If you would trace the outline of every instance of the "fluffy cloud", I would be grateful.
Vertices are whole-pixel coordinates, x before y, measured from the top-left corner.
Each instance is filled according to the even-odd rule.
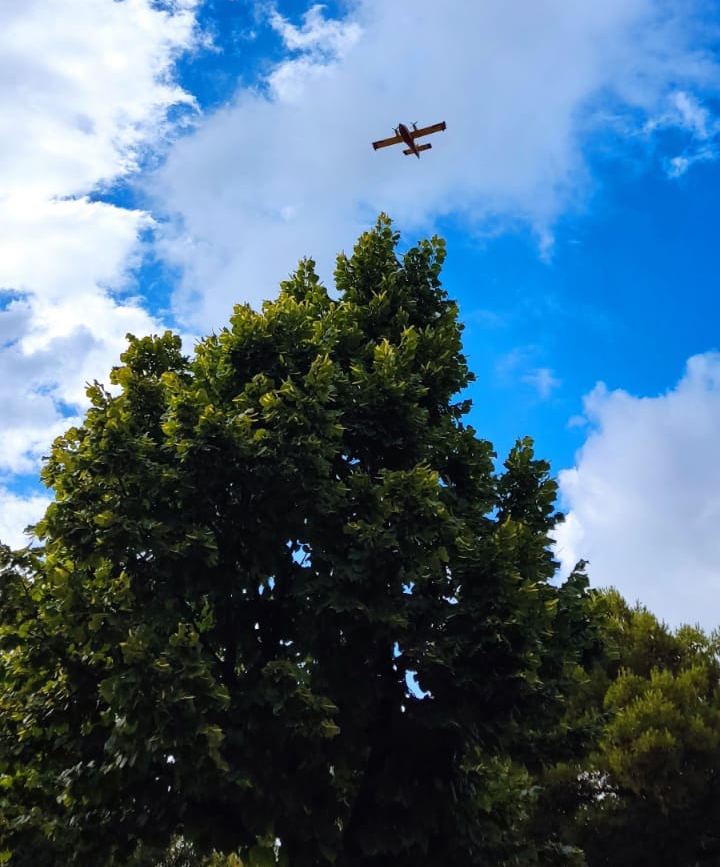
[[[225,320],[234,302],[269,296],[304,252],[316,254],[324,277],[331,275],[333,258],[381,210],[387,210],[404,228],[425,229],[440,215],[455,214],[479,231],[520,220],[531,225],[544,245],[551,244],[551,226],[558,215],[584,201],[589,181],[582,154],[586,137],[605,128],[649,135],[648,119],[661,116],[693,136],[701,128],[693,124],[693,93],[717,87],[718,70],[703,49],[713,37],[700,31],[700,5],[692,0],[680,7],[671,0],[608,0],[602,4],[560,0],[489,0],[480,4],[458,0],[357,0],[344,19],[326,20],[316,5],[298,27],[272,12],[270,22],[284,40],[289,56],[267,75],[265,88],[240,88],[233,102],[202,121],[194,133],[177,143],[154,185],[158,209],[175,217],[164,243],[164,255],[184,269],[184,283],[176,301],[181,315],[203,330]],[[372,152],[370,140],[385,136],[399,120],[424,122],[447,121],[448,130],[432,139],[434,150],[419,164],[394,150]]]
[[[127,330],[145,333],[160,326],[133,298],[132,270],[141,255],[140,235],[154,224],[149,214],[91,200],[90,194],[137,170],[148,148],[163,146],[169,133],[166,117],[170,105],[192,105],[192,98],[172,83],[170,73],[176,54],[195,45],[195,0],[172,0],[162,8],[151,0],[83,0],[9,0],[0,11],[0,52],[4,59],[0,80],[0,133],[2,137],[0,215],[0,467],[9,483],[16,475],[36,471],[39,456],[47,450],[51,438],[65,429],[84,402],[84,384],[95,378],[104,379],[121,350]],[[37,516],[46,502],[40,497],[20,498],[0,489],[0,539],[19,539],[18,530]]]
[[[140,150],[163,133],[165,113],[169,105],[192,100],[169,81],[170,64],[178,50],[192,44],[195,0],[175,0],[165,12],[148,0],[124,0],[120,3],[103,0],[12,0],[3,4],[0,46],[5,73],[0,77],[0,132],[3,142],[3,197],[27,199],[80,195],[136,166]]]
[[[312,52],[320,59],[332,59],[343,55],[357,40],[361,34],[361,29],[358,24],[351,22],[347,23],[337,19],[326,19],[323,14],[323,5],[315,4],[305,14],[302,26],[295,26],[273,9],[270,12],[269,23],[281,36],[286,48],[290,50],[299,50]],[[282,63],[281,68],[287,65]]]
[[[637,599],[671,624],[699,622],[708,629],[720,626],[720,464],[717,459],[720,424],[720,353],[692,356],[682,379],[673,390],[656,397],[635,397],[621,390],[609,391],[600,384],[585,398],[585,416],[591,431],[577,456],[575,468],[559,473],[560,491],[568,512],[567,522],[557,530],[557,553],[566,571],[580,558],[589,559],[591,580],[595,586],[616,586],[631,602]]]

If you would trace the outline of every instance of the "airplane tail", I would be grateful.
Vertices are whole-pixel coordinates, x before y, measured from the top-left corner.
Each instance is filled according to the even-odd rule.
[[[417,151],[423,151],[431,149],[432,145],[430,142],[425,144],[416,146]],[[406,155],[410,155],[414,153],[413,149],[408,148],[402,152]]]

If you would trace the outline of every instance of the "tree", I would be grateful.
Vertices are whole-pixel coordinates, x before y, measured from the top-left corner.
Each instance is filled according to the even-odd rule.
[[[599,661],[579,700],[569,708],[574,729],[593,721],[596,736],[582,764],[562,765],[547,773],[545,803],[539,821],[545,833],[550,822],[560,826],[559,837],[582,848],[589,867],[607,867],[620,863],[629,867],[710,867],[720,859],[720,635],[706,636],[700,629],[687,626],[672,631],[641,606],[630,607],[616,591],[609,591],[597,597],[597,604],[604,610],[605,657]]]
[[[533,863],[520,832],[534,797],[528,772],[558,758],[563,739],[552,735],[566,694],[576,687],[580,664],[595,651],[596,629],[581,571],[556,587],[549,535],[556,523],[554,481],[527,439],[518,442],[498,474],[491,445],[462,420],[471,403],[456,397],[472,379],[462,354],[457,309],[439,284],[445,242],[433,237],[397,257],[398,236],[383,216],[336,268],[337,298],[327,294],[308,259],[260,313],[238,305],[227,328],[202,340],[189,360],[175,335],[134,339],[111,375],[114,393],[95,383],[85,421],[55,441],[42,475],[56,497],[35,529],[41,548],[3,553],[0,646],[0,845],[11,864],[154,864],[177,833],[199,853],[236,851],[249,866],[280,863],[297,867]]]

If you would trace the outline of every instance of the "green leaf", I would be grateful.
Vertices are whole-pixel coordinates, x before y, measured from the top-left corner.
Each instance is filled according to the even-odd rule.
[[[94,523],[100,528],[104,529],[115,523],[117,519],[116,515],[111,510],[106,510],[94,516]]]

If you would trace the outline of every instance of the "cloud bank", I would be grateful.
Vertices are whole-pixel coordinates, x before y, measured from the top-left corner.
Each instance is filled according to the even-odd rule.
[[[621,152],[630,138],[632,149],[671,128],[682,131],[689,143],[682,159],[699,159],[692,143],[707,147],[708,122],[703,120],[702,95],[719,87],[720,75],[708,49],[713,35],[703,32],[701,3],[666,0],[608,0],[602,4],[567,0],[489,0],[480,4],[460,0],[356,0],[343,19],[330,19],[315,5],[298,25],[272,11],[269,21],[285,44],[287,58],[268,73],[262,87],[240,88],[232,102],[204,119],[193,133],[176,144],[154,183],[154,206],[172,219],[164,239],[163,254],[185,274],[176,302],[180,316],[202,330],[224,322],[234,302],[271,296],[302,254],[315,254],[325,278],[331,276],[334,253],[348,245],[381,209],[391,214],[404,229],[427,230],[440,217],[451,215],[480,233],[520,223],[531,227],[546,248],[552,244],[552,225],[559,215],[584,204],[592,185],[584,156],[588,141],[608,132]],[[388,135],[399,120],[424,123],[447,120],[448,131],[432,138],[433,148],[420,162],[403,158],[398,149],[373,152],[370,141]]]
[[[690,357],[684,375],[675,388],[658,397],[635,397],[621,390],[609,391],[601,383],[585,399],[585,417],[591,431],[577,456],[575,468],[559,472],[560,494],[568,512],[566,522],[557,529],[557,553],[566,572],[581,558],[590,560],[590,577],[594,586],[615,586],[632,602],[638,600],[672,625],[698,622],[708,629],[720,627],[720,462],[718,458],[718,432],[720,428],[720,353],[709,353]]]
[[[37,471],[38,459],[84,403],[85,382],[105,377],[125,344],[124,333],[157,331],[159,325],[133,297],[131,269],[139,263],[141,234],[154,223],[149,213],[96,201],[91,194],[138,170],[148,149],[161,146],[170,131],[166,115],[171,106],[192,104],[192,98],[171,82],[170,74],[175,56],[195,44],[194,0],[176,0],[163,9],[149,0],[82,0],[9,0],[0,11],[0,49],[4,71],[0,71],[0,278],[0,479]],[[40,514],[44,498],[21,498],[0,489],[0,538],[18,539],[18,529]]]

